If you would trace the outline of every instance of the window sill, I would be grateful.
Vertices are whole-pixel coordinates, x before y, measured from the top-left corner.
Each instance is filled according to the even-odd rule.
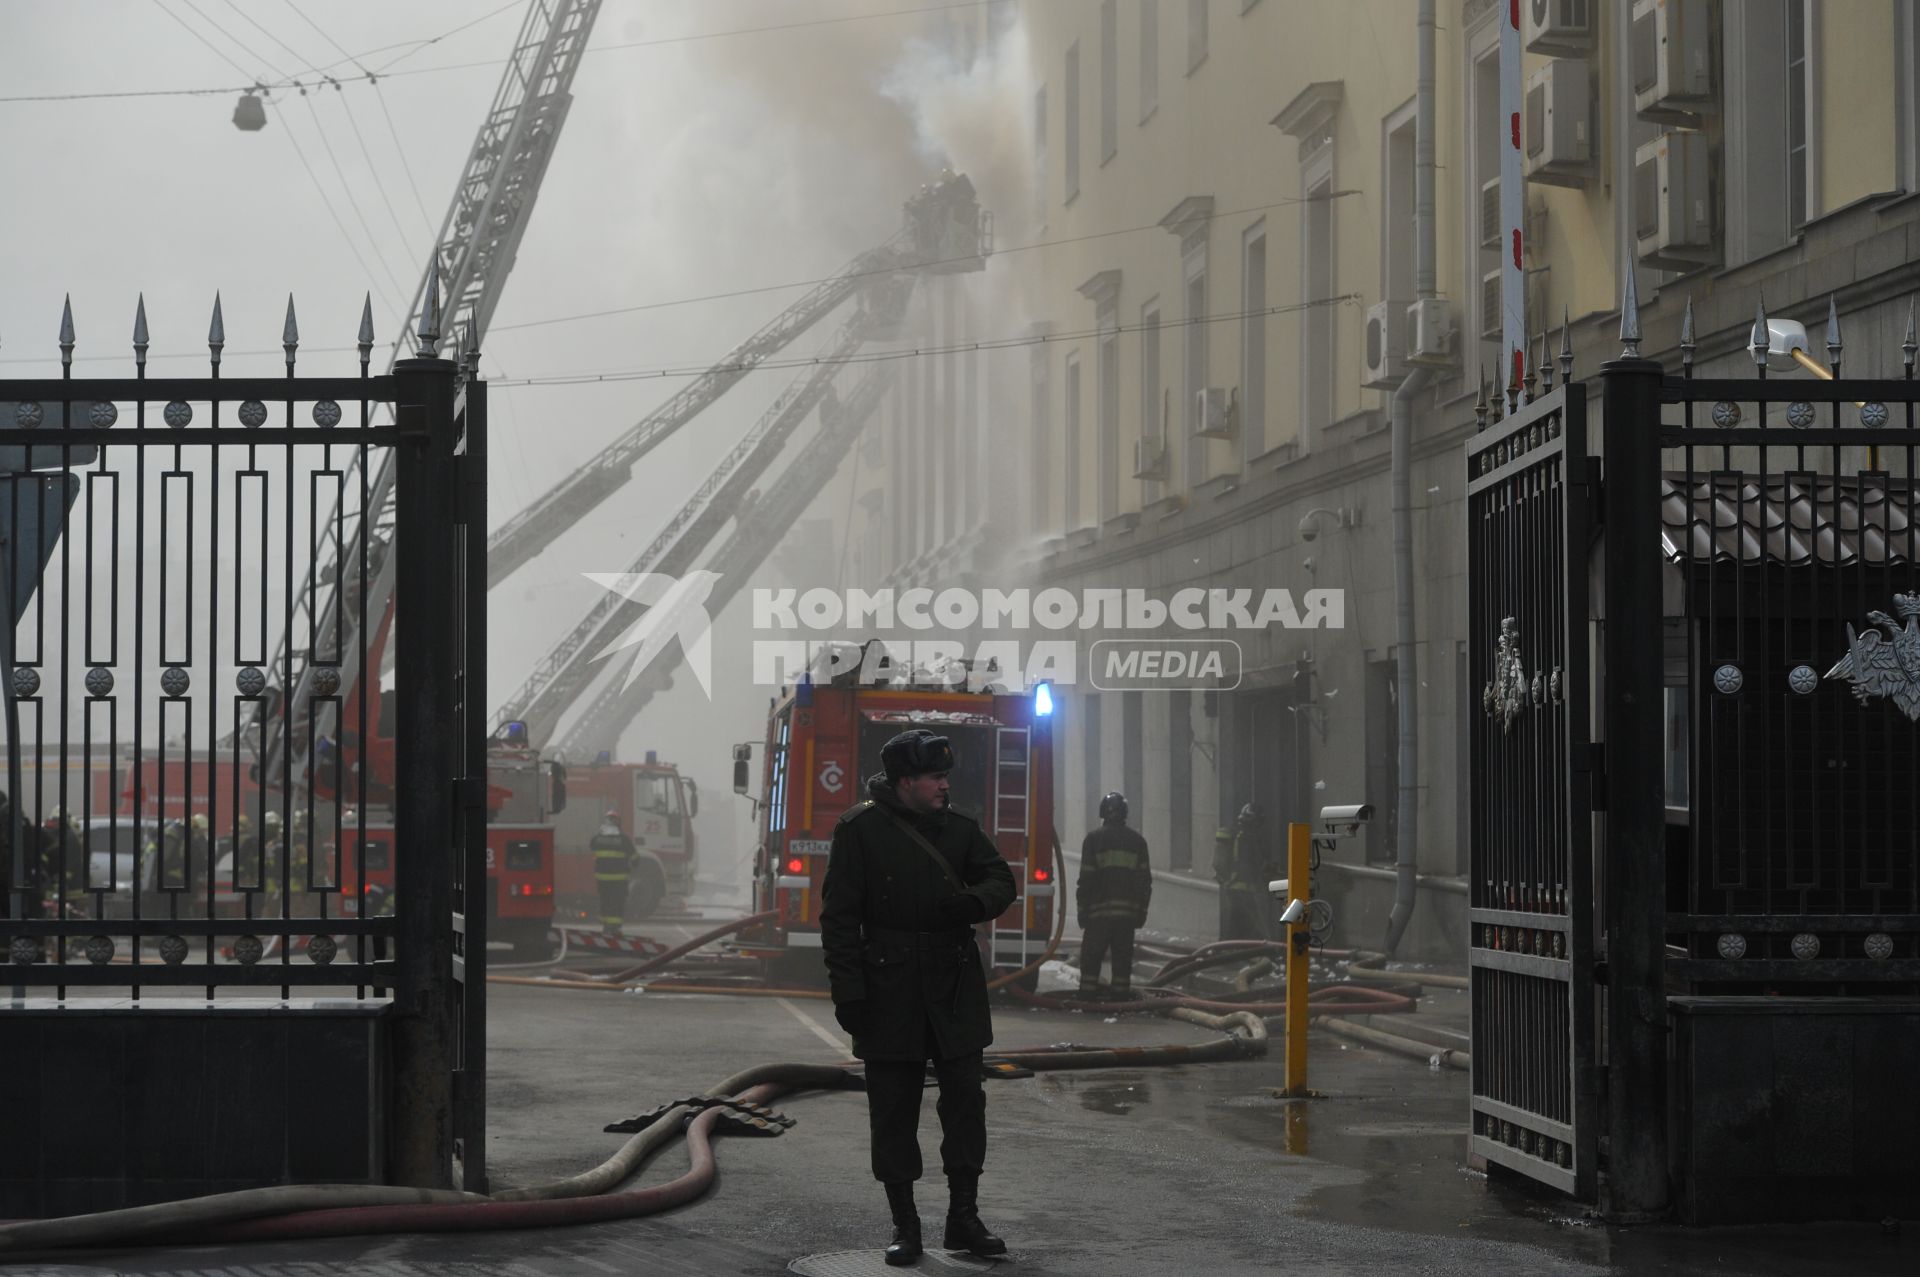
[[[1227,496],[1238,488],[1242,477],[1241,473],[1236,471],[1215,476],[1195,486],[1193,490],[1193,497],[1196,503],[1202,500],[1218,500]]]
[[[1141,517],[1139,512],[1123,512],[1110,518],[1100,527],[1099,532],[1102,538],[1129,534],[1135,530]]]

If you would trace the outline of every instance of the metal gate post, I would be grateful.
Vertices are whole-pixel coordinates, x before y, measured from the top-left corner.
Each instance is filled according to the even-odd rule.
[[[1664,757],[1660,468],[1661,365],[1638,357],[1637,307],[1630,288],[1631,333],[1623,318],[1627,350],[1621,359],[1603,365],[1605,578],[1604,691],[1605,818],[1603,919],[1606,943],[1608,1145],[1605,1209],[1611,1218],[1642,1218],[1663,1212],[1668,1203],[1664,957]]]
[[[398,967],[393,1048],[393,1085],[389,1097],[389,1170],[394,1183],[417,1187],[452,1188],[453,1073],[455,1065],[456,988],[452,970],[455,785],[462,758],[458,736],[457,475],[454,459],[455,362],[421,357],[396,363],[395,512],[394,666],[397,712],[394,820]]]

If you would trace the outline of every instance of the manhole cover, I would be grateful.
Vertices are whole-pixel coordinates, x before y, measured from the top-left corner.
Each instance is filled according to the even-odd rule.
[[[878,1277],[900,1273],[904,1269],[886,1266],[882,1250],[877,1249],[812,1255],[793,1260],[789,1271],[813,1277]],[[961,1253],[927,1250],[914,1267],[914,1271],[942,1273],[987,1272],[994,1268],[994,1263]]]

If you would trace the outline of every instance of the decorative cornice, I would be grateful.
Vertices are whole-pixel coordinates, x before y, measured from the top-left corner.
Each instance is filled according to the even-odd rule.
[[[1196,196],[1183,198],[1158,222],[1159,226],[1185,240],[1205,230],[1213,214],[1214,200],[1212,196]]]
[[[1078,291],[1097,306],[1112,306],[1117,300],[1121,279],[1121,271],[1117,269],[1108,269],[1096,273],[1079,286]]]
[[[1287,134],[1305,143],[1323,133],[1331,122],[1344,97],[1343,80],[1311,83],[1269,122]]]

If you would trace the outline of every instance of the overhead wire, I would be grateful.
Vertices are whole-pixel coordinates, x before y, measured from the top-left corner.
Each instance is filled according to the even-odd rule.
[[[1058,333],[1034,334],[941,345],[823,357],[800,357],[665,368],[566,373],[491,381],[494,388],[592,384],[698,376],[713,373],[740,373],[828,365],[847,366],[913,358],[935,357],[972,351],[997,351],[1094,338],[1108,334],[1173,328],[1299,313],[1330,305],[1358,303],[1361,294],[1349,293],[1283,305],[1145,323],[1112,325]]]
[[[853,280],[899,274],[899,267],[880,267],[868,270],[719,292],[693,297],[598,310],[490,326],[490,334],[621,315],[817,286],[835,279]],[[996,257],[1144,232],[1164,229],[1158,222],[1004,247],[994,247]],[[1271,202],[1208,214],[1195,220],[1219,220],[1308,203],[1320,202],[1364,193],[1356,189],[1344,189],[1317,195],[1285,198]],[[974,261],[977,253],[916,263],[915,270]]]
[[[239,90],[232,88],[185,91],[196,93],[229,93],[257,87],[259,80],[257,72],[250,72],[185,20],[159,0],[152,0],[155,5],[219,57],[241,74],[255,77],[255,84],[240,86]],[[93,95],[82,94],[10,97],[0,101],[70,100],[94,96],[104,97],[145,96],[140,91]]]
[[[265,67],[281,80],[289,79],[286,72],[240,40],[218,22],[202,10],[191,0],[178,0],[246,55]]]
[[[341,184],[342,192],[368,240],[372,250],[396,295],[407,296],[407,291],[393,270],[372,231],[354,191],[354,184],[347,179],[328,138],[323,124],[309,92],[302,90],[301,96],[306,102],[326,154]],[[373,174],[374,185],[379,186],[378,175]]]
[[[282,130],[288,138],[328,213],[367,278],[372,279],[374,273],[367,263],[337,212],[322,183],[305,154],[292,130],[289,116],[282,110],[277,102],[269,101],[282,123]],[[383,302],[391,311],[398,309],[383,290]]]
[[[226,5],[268,39],[302,63],[316,74],[321,74],[320,69],[297,50],[276,36],[242,8],[233,0],[222,0]]]
[[[742,28],[591,46],[582,52],[586,54],[669,45],[822,26],[1012,3],[1016,0],[957,0],[951,3]],[[301,87],[298,78],[283,75],[279,82],[266,83],[256,78],[252,83],[187,89],[130,90],[0,96],[1,103],[232,94],[251,90]],[[506,65],[511,59],[493,59],[393,71],[387,69],[412,53],[408,53],[374,70],[364,70],[359,74],[334,77],[340,84],[363,82],[377,85],[378,79],[429,74]],[[405,41],[369,50],[326,65],[324,71],[406,44],[426,47],[517,5],[514,1],[452,30],[423,41]],[[222,56],[243,75],[253,75],[222,52]]]

